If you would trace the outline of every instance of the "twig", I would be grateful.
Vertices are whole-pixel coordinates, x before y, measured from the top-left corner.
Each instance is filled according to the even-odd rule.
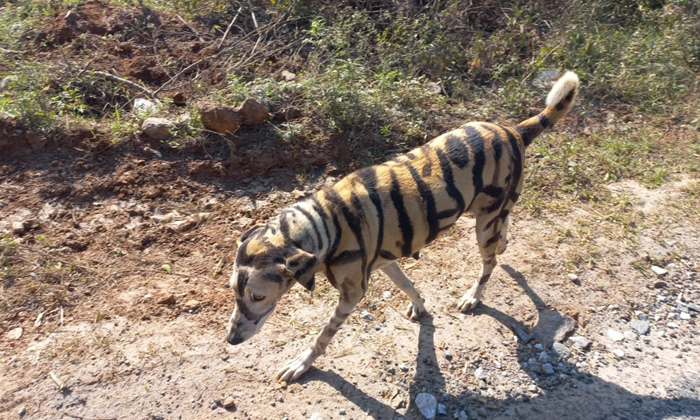
[[[58,378],[52,370],[49,374],[50,378],[55,382],[58,387],[58,390],[61,391],[65,388],[65,386]]]
[[[255,28],[258,29],[258,25],[254,12],[253,6],[251,2],[251,0],[248,0],[248,4],[250,8],[252,17],[254,24]]]
[[[11,54],[21,54],[24,52],[20,51],[3,48],[0,47],[0,51],[4,53]]]
[[[205,42],[203,38],[201,36],[198,31],[197,31],[183,19],[180,15],[176,14],[175,16],[197,36],[200,42]]]
[[[102,417],[90,417],[82,416],[65,411],[64,410],[63,415],[74,418],[84,420],[117,420],[117,418],[115,417],[104,418]]]
[[[121,78],[110,73],[99,71],[93,71],[94,74],[100,75],[110,80],[125,84],[128,86],[138,90],[144,93],[159,103],[160,102],[156,94],[151,91],[145,87],[138,84],[125,79]]]
[[[217,49],[220,49],[228,34],[230,30],[237,18],[242,9],[243,6],[240,6],[237,12],[233,18],[228,26],[217,47]]]

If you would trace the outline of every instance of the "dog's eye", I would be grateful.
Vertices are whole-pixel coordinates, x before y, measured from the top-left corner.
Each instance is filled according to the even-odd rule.
[[[265,296],[261,296],[253,294],[252,293],[252,298],[254,302],[258,302],[264,300],[265,298]]]

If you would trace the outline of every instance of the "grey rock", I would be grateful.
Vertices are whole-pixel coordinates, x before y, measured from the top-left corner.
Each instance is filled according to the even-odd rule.
[[[552,353],[556,360],[557,361],[562,361],[567,359],[571,356],[571,352],[569,348],[565,345],[561,343],[555,342],[552,347]]]
[[[381,326],[377,324],[374,326],[375,331],[376,330],[377,331],[381,330]]]
[[[694,303],[688,303],[686,306],[688,307],[690,311],[696,312],[700,312],[700,305],[698,305]]]
[[[447,414],[447,409],[445,405],[441,403],[439,404],[438,405],[438,409],[437,407],[438,414],[445,415]]]
[[[347,414],[345,409],[344,408],[340,408],[342,409],[339,409],[339,415],[343,415],[343,416]]]
[[[175,124],[168,119],[151,117],[146,119],[142,124],[141,128],[143,133],[148,137],[154,140],[165,140],[169,138],[171,134],[171,130],[175,129]]]
[[[575,273],[570,273],[569,275],[568,273],[568,278],[572,281],[578,281],[579,279],[578,275],[574,274]]]
[[[616,357],[621,359],[624,358],[625,354],[623,350],[619,349],[613,349],[612,352]]]
[[[572,332],[576,329],[577,325],[576,321],[567,315],[560,312],[545,309],[539,313],[539,318],[537,324],[532,330],[532,334],[538,341],[542,343],[549,349],[554,342],[561,342]]]
[[[26,409],[25,407],[21,407],[18,412],[18,415],[21,417],[25,415],[26,413]]]
[[[398,366],[399,370],[405,373],[406,371],[407,373],[409,369],[407,365],[402,363]]]
[[[548,353],[545,351],[543,351],[539,354],[538,359],[541,363],[545,363],[548,361],[549,357]]]
[[[476,369],[474,374],[477,379],[481,380],[486,381],[487,377],[487,376],[482,367],[480,367]]]
[[[135,98],[133,104],[132,108],[134,112],[141,113],[149,113],[157,111],[157,105],[153,101],[143,98]]]
[[[392,297],[392,293],[389,291],[384,291],[382,295],[382,299],[387,300],[391,298]]]
[[[585,337],[581,336],[573,336],[575,337],[570,337],[569,340],[575,348],[582,350],[586,349],[590,344],[589,340]]]
[[[514,332],[518,338],[522,343],[526,344],[531,340],[531,336],[524,330],[520,327],[518,326],[514,326],[513,329]]]
[[[689,320],[691,319],[691,315],[688,313],[681,313],[680,315],[680,319],[683,320]]]
[[[426,393],[420,393],[416,396],[415,403],[416,405],[423,416],[424,417],[429,420],[435,418],[438,404],[436,398],[432,394]]]
[[[452,353],[448,350],[447,349],[444,353],[444,357],[449,361],[453,359],[453,357]]]
[[[458,420],[468,420],[469,418],[467,413],[465,412],[467,411],[460,411],[458,416]]]
[[[493,364],[494,362],[494,367],[498,369],[501,369],[502,368],[502,364],[498,361],[494,361]]]
[[[624,337],[623,333],[613,329],[608,329],[607,335],[614,341],[621,341],[625,338]]]
[[[635,311],[635,315],[637,316],[638,320],[640,320],[644,321],[648,320],[648,319],[647,315],[643,312],[639,311]]]
[[[653,265],[650,268],[652,271],[658,275],[663,276],[669,273],[668,272],[668,271],[660,267]]]
[[[650,323],[646,320],[634,320],[634,318],[631,322],[631,326],[641,335],[645,335],[649,333],[650,327]]]
[[[316,413],[312,413],[310,417],[309,416],[309,420],[323,420],[322,416],[320,414]]]
[[[363,310],[360,315],[360,317],[368,321],[370,321],[374,320],[374,318],[372,314],[365,310]]]
[[[554,374],[554,370],[552,365],[550,364],[552,363],[546,363],[542,366],[544,374],[549,375]]]

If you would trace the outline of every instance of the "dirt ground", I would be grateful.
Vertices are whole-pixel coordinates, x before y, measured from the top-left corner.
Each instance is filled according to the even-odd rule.
[[[234,303],[232,291],[226,287],[238,236],[243,229],[278,212],[280,208],[334,180],[324,169],[303,177],[288,169],[238,180],[222,177],[191,175],[191,169],[206,160],[167,154],[162,158],[127,152],[78,153],[67,147],[35,153],[9,154],[0,161],[0,229],[3,233],[4,276],[0,350],[0,410],[5,418],[56,419],[327,418],[423,419],[414,404],[418,393],[431,393],[445,408],[442,418],[643,419],[700,418],[700,342],[696,312],[681,306],[700,303],[698,222],[666,217],[664,203],[675,200],[684,182],[675,182],[651,191],[630,181],[611,186],[613,193],[631,197],[646,221],[636,244],[614,241],[602,230],[589,239],[598,251],[586,268],[572,273],[570,262],[577,243],[561,238],[561,230],[597,216],[582,209],[565,216],[555,214],[535,217],[520,209],[514,213],[509,245],[478,309],[469,315],[458,314],[453,305],[478,274],[479,264],[471,219],[463,217],[454,230],[423,251],[420,259],[400,262],[425,296],[430,315],[413,324],[402,315],[408,301],[383,274],[375,274],[367,297],[334,339],[328,351],[300,381],[283,388],[272,379],[277,368],[306,348],[330,316],[337,294],[324,280],[313,295],[295,286],[256,338],[234,348],[225,342],[226,324]],[[548,347],[559,324],[544,323],[556,310],[576,319],[574,336],[585,336],[591,344],[582,350],[564,340],[571,353],[560,358]],[[640,336],[630,324],[637,310],[649,316],[650,334]],[[663,277],[650,271],[651,264],[669,270]],[[533,338],[526,343],[515,336],[524,331]],[[236,407],[222,408],[225,398],[232,397]],[[555,373],[545,373],[544,362],[550,362]],[[474,377],[480,367],[485,379]]]
[[[352,169],[348,152],[331,142],[306,151],[280,147],[263,129],[242,135],[230,161],[201,146],[186,150],[139,142],[115,148],[91,131],[70,132],[37,148],[24,142],[26,128],[0,118],[0,136],[7,147],[0,154],[0,419],[59,419],[423,419],[416,404],[418,394],[430,393],[441,406],[437,419],[700,419],[700,331],[697,324],[700,299],[700,221],[672,207],[692,180],[674,181],[652,190],[630,181],[610,185],[611,196],[632,202],[640,221],[633,239],[619,233],[593,206],[585,205],[565,213],[551,211],[535,216],[517,205],[511,222],[509,247],[493,275],[481,304],[466,316],[453,307],[478,274],[480,264],[471,219],[467,218],[421,253],[420,259],[400,262],[425,298],[429,315],[414,323],[402,316],[409,300],[382,274],[374,274],[369,293],[332,342],[328,350],[299,381],[282,388],[274,379],[275,370],[306,348],[330,317],[338,294],[323,280],[312,295],[297,286],[285,297],[258,336],[234,348],[225,342],[227,323],[235,302],[227,283],[239,233]],[[106,71],[134,80],[176,102],[190,97],[186,82],[221,83],[215,51],[203,47],[211,42],[207,22],[186,22],[174,14],[116,10],[91,0],[80,6],[77,17],[66,12],[47,19],[44,30],[36,35],[37,60],[81,61],[81,68]],[[95,109],[125,106],[118,90],[82,92],[94,96]],[[565,339],[553,349],[555,334],[569,325],[568,337],[583,337],[589,343]],[[180,66],[178,72],[160,65],[176,57]],[[640,333],[634,325],[647,318],[651,329]],[[255,44],[232,33],[230,42]],[[280,70],[271,57],[269,72]],[[667,271],[657,275],[651,266]]]

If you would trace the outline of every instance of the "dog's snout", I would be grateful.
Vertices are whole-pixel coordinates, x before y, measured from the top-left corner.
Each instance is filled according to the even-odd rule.
[[[229,335],[227,338],[227,342],[232,345],[236,345],[241,343],[245,340],[242,337],[234,335]]]

